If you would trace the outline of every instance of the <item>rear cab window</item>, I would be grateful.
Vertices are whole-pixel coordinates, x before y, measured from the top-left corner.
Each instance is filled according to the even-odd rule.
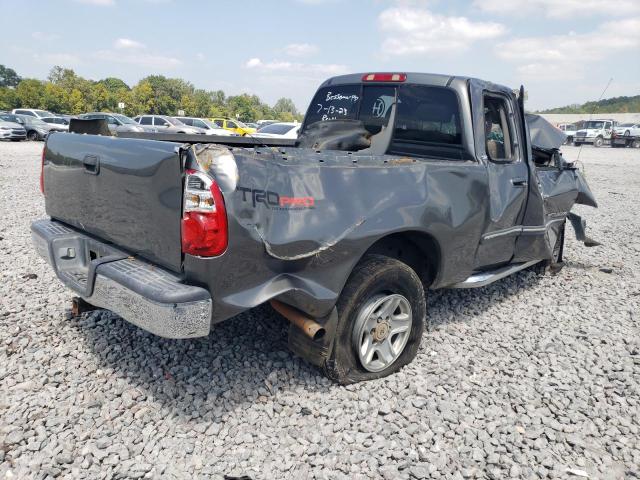
[[[425,85],[404,84],[380,84],[366,85],[362,84],[329,86],[321,89],[317,92],[309,108],[303,129],[316,122],[339,120],[359,120],[372,135],[378,134],[389,123],[394,102],[396,109],[393,136],[387,153],[420,157],[431,157],[454,160],[472,159],[463,146],[460,106],[457,94],[451,88]]]

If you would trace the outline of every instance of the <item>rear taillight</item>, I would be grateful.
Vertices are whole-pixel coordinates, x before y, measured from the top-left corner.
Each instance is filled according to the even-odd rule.
[[[46,148],[43,148],[41,159],[40,183],[40,190],[43,195],[44,195],[44,172],[45,152]]]
[[[187,170],[185,178],[183,206],[183,215],[181,224],[182,234],[182,251],[186,254],[208,257],[220,255],[226,250],[228,243],[228,231],[226,211],[222,194],[216,182],[206,174],[192,170]]]

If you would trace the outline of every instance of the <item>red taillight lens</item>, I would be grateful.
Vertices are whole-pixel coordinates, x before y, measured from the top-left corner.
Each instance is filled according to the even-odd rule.
[[[363,75],[362,80],[364,82],[402,82],[406,81],[407,75],[403,73],[371,73]]]
[[[40,183],[40,190],[43,195],[44,195],[44,170],[45,152],[46,148],[43,148],[41,159]]]
[[[192,170],[186,170],[183,206],[183,215],[181,224],[182,230],[182,251],[187,254],[207,257],[220,255],[226,250],[228,243],[228,228],[226,211],[222,194],[216,182],[206,174]]]

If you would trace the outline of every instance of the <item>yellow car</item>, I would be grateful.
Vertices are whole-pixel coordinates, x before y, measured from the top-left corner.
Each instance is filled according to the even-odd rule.
[[[241,122],[237,120],[226,119],[222,118],[212,118],[212,122],[218,126],[227,130],[238,134],[242,136],[255,133],[256,129],[247,126]]]

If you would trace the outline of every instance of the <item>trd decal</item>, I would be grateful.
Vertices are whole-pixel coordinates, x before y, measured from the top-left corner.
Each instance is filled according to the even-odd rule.
[[[238,186],[237,190],[242,193],[242,200],[245,202],[251,202],[254,207],[259,204],[264,204],[267,208],[274,209],[291,210],[310,209],[315,208],[315,201],[314,197],[294,197],[281,195],[276,192]]]

